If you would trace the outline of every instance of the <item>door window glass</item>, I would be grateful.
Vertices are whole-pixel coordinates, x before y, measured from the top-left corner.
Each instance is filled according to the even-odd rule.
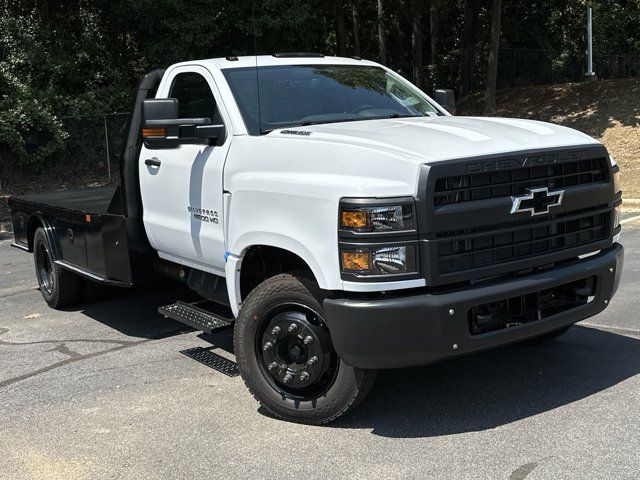
[[[216,104],[215,99],[207,81],[202,75],[194,72],[188,72],[179,74],[174,78],[169,97],[178,99],[179,103],[179,118],[214,118],[216,110]]]

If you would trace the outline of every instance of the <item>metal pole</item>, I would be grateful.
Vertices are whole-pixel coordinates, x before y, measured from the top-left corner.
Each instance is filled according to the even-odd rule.
[[[586,80],[596,80],[596,75],[593,69],[593,42],[592,19],[592,13],[593,9],[592,2],[589,2],[587,6],[587,22],[588,44],[588,70],[586,74]]]
[[[105,136],[106,156],[107,162],[108,178],[111,179],[111,173],[110,158],[109,147],[108,130],[106,116],[106,114],[103,114],[104,124]]]

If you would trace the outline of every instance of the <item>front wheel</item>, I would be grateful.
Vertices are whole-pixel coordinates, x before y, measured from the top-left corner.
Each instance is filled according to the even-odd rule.
[[[336,354],[323,316],[322,295],[316,283],[302,275],[281,274],[264,281],[249,294],[243,305],[235,326],[234,342],[236,357],[243,380],[258,402],[274,415],[288,421],[311,424],[323,424],[333,421],[360,403],[372,387],[376,377],[376,371],[358,369],[345,364]]]

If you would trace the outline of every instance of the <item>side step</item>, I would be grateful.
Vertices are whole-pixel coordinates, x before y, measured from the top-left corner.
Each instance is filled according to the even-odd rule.
[[[178,301],[173,304],[159,307],[158,312],[164,316],[185,324],[205,333],[209,334],[214,331],[230,327],[234,321],[233,317],[218,313],[202,308],[197,305],[203,305],[211,302],[204,301],[192,303],[187,303]]]

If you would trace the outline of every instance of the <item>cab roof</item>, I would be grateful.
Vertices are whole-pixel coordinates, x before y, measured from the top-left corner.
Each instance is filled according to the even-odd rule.
[[[222,69],[238,68],[270,66],[289,65],[356,65],[379,66],[377,63],[371,61],[352,58],[329,56],[320,56],[316,54],[275,54],[273,55],[227,57],[197,60],[178,63],[173,66],[190,65],[202,65],[206,67],[224,70]]]

